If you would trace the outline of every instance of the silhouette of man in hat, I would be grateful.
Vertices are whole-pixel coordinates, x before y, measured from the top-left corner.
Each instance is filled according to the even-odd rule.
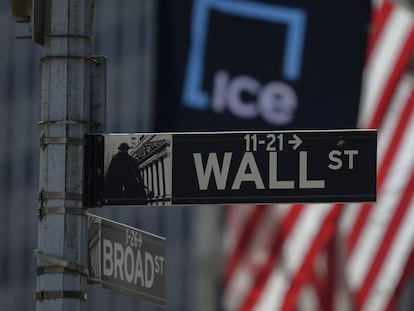
[[[133,199],[141,204],[146,204],[147,198],[144,182],[138,165],[138,161],[128,153],[130,146],[126,143],[121,143],[118,148],[118,153],[114,155],[112,159],[105,177],[104,196],[107,199]]]

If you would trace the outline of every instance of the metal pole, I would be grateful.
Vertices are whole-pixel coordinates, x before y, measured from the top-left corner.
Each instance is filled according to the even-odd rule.
[[[80,310],[86,299],[86,274],[83,268],[87,266],[87,219],[82,201],[83,189],[83,138],[88,126],[90,103],[90,65],[92,22],[94,0],[45,0],[45,31],[43,53],[41,60],[42,72],[41,114],[40,131],[41,139],[40,162],[40,201],[38,235],[38,249],[35,253],[38,263],[36,293],[36,311]]]

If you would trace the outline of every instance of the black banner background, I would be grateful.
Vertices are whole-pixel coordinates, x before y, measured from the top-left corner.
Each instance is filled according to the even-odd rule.
[[[155,91],[157,99],[154,124],[157,131],[218,130],[325,128],[352,128],[356,124],[370,8],[370,0],[357,0],[334,2],[325,0],[309,1],[253,1],[183,0],[179,2],[170,0],[160,1],[158,53],[158,73]],[[299,68],[299,75],[290,78],[283,74],[283,59],[288,27],[286,23],[266,20],[266,13],[253,15],[241,12],[244,7],[242,3],[251,5],[251,8],[274,10],[280,13],[280,8],[302,11],[305,17],[302,57]],[[283,82],[293,89],[297,97],[297,106],[286,122],[270,122],[264,119],[271,114],[266,108],[257,108],[258,94],[267,85],[275,81]],[[223,110],[219,113],[212,110],[212,98],[214,94],[214,77],[220,70],[227,73],[228,85],[238,77],[246,77],[255,86],[254,90],[242,91],[236,94],[239,100],[232,112],[227,101]],[[185,85],[190,79],[189,73],[191,65],[189,60],[195,51],[201,64],[197,71],[201,82],[198,87],[193,88],[209,96],[208,103],[202,104],[202,109],[193,107],[201,104],[184,100]],[[236,115],[240,112],[239,107],[249,108],[249,116],[242,118]],[[196,10],[193,8],[199,9],[198,18],[191,19]],[[196,41],[202,41],[204,36],[204,47],[200,48]],[[200,21],[200,16],[206,19],[205,25]]]

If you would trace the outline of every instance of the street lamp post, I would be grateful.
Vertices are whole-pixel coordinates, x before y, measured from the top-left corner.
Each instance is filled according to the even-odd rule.
[[[37,282],[35,295],[37,311],[80,310],[86,298],[87,254],[87,223],[86,210],[83,204],[83,172],[84,136],[89,126],[91,66],[93,61],[90,57],[92,35],[92,19],[95,0],[44,0],[44,42],[41,62],[42,72],[41,119],[39,123],[41,139],[40,164],[40,201],[38,235],[38,248],[34,255],[38,259]]]

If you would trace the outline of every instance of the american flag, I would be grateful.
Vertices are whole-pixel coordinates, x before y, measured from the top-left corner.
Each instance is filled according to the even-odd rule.
[[[368,44],[359,122],[359,127],[378,129],[377,203],[333,204],[315,204],[230,206],[228,210],[225,242],[226,264],[223,292],[223,308],[228,311],[247,310],[393,310],[403,286],[414,269],[414,83],[414,77],[409,70],[410,60],[414,47],[414,15],[408,8],[386,0],[376,3],[373,10],[371,35]]]

